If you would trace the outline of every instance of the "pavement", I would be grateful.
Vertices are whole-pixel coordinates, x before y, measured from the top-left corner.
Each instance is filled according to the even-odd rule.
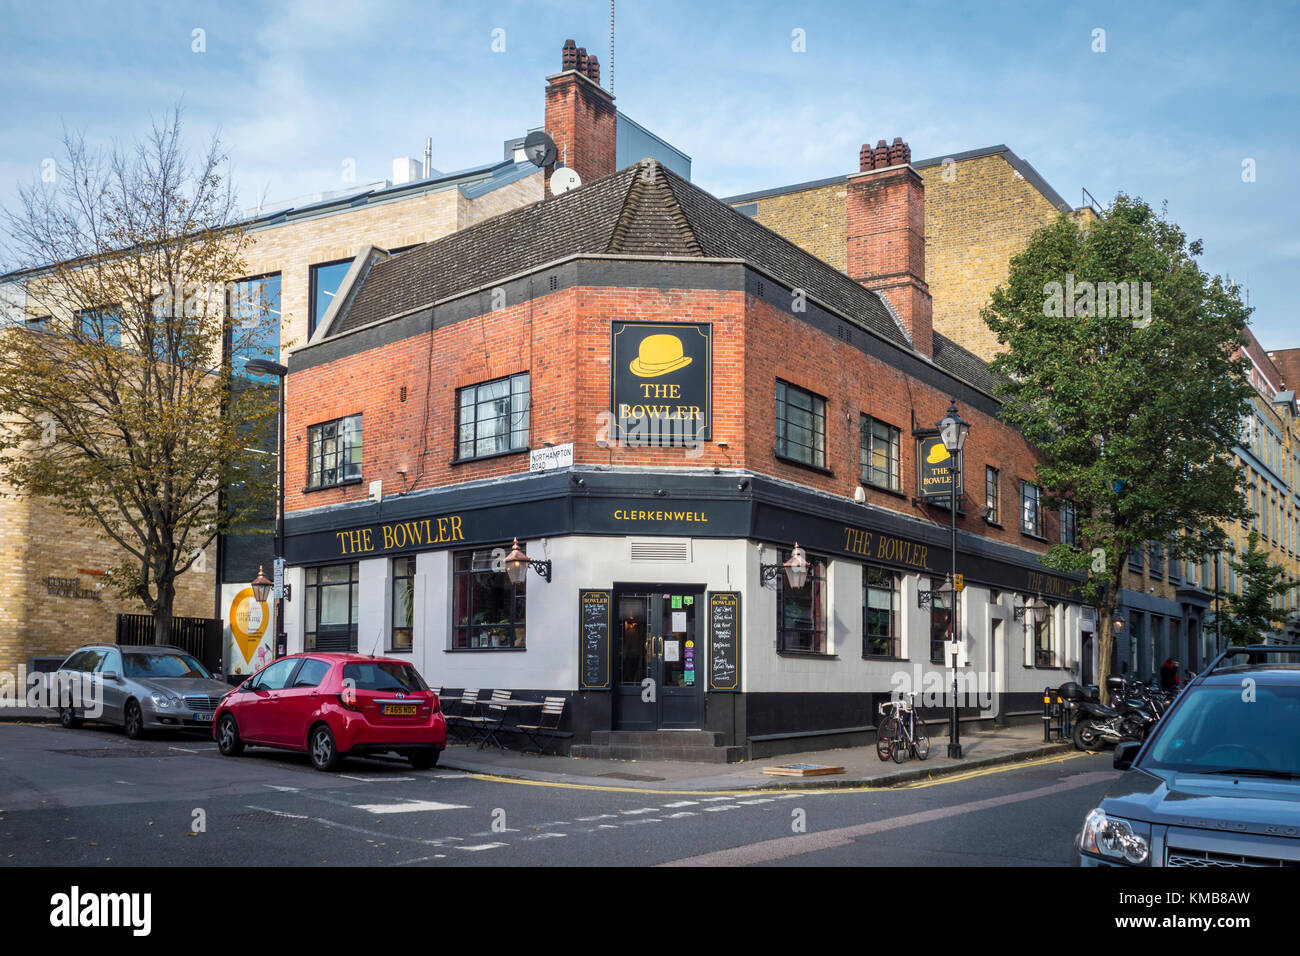
[[[1044,743],[1042,726],[1037,724],[962,733],[962,758],[946,757],[948,736],[931,736],[930,756],[922,762],[912,757],[902,764],[880,761],[873,745],[781,755],[733,765],[660,761],[583,759],[564,756],[542,756],[453,744],[443,753],[439,767],[504,778],[587,787],[625,787],[634,784],[638,789],[674,791],[683,790],[712,791],[890,787],[1073,751],[1070,742]],[[845,768],[842,774],[795,777],[766,775],[763,768],[808,763]]]

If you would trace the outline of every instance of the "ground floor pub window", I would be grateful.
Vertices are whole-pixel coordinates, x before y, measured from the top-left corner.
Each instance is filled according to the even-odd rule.
[[[392,559],[392,619],[389,651],[411,652],[413,644],[413,629],[416,558],[411,555]]]
[[[778,575],[778,649],[783,652],[827,654],[826,637],[826,559],[807,555],[808,573],[803,588],[791,588],[784,569]],[[780,550],[779,562],[783,564],[791,558],[790,550]]]
[[[458,552],[454,555],[453,649],[522,649],[526,647],[525,615],[526,599],[526,583],[516,586],[511,583],[505,569],[504,558],[510,548],[504,547]]]
[[[863,569],[864,604],[864,657],[900,658],[899,640],[900,618],[900,575],[881,567],[865,565]]]
[[[945,663],[946,643],[951,639],[949,631],[952,618],[951,600],[952,596],[951,592],[944,593],[939,590],[944,585],[940,579],[930,579],[932,594],[930,613],[930,658],[932,663]]]
[[[1048,668],[1056,666],[1056,651],[1054,643],[1054,624],[1056,613],[1055,606],[1048,604],[1049,609],[1042,619],[1034,621],[1034,658],[1036,666]]]
[[[358,649],[359,586],[359,565],[355,563],[310,567],[305,569],[305,651],[354,652]]]

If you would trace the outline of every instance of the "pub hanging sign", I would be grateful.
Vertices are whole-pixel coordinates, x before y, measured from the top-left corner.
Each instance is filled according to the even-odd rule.
[[[616,322],[612,323],[611,352],[611,406],[615,440],[630,446],[667,446],[692,447],[711,438],[711,324],[703,323]]]
[[[948,452],[941,438],[936,435],[918,439],[918,495],[925,499],[946,499],[954,492],[954,484],[959,495],[963,487],[957,457]]]

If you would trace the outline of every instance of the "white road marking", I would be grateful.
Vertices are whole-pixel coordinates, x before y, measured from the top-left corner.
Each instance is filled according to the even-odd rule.
[[[114,782],[121,784],[130,786],[134,786],[135,784],[131,782],[123,780],[117,780]]]
[[[585,817],[576,818],[581,822],[591,822],[603,819],[612,819],[617,817],[617,814],[602,814],[598,815]]]
[[[447,856],[444,854],[434,854],[436,855],[401,861],[393,865],[400,866],[410,865],[437,859],[443,859]]]
[[[284,786],[265,784],[271,789],[282,792],[298,792],[298,788]]]
[[[431,775],[431,779],[444,780],[464,779],[471,778],[476,775],[467,773],[445,773],[443,774],[435,774]]]
[[[729,805],[725,805],[703,808],[704,812],[720,812],[739,809],[738,805],[730,804]]]
[[[523,831],[518,828],[510,828],[506,827],[496,831],[484,831],[468,834],[472,837],[490,837],[497,833],[518,833]]]
[[[664,805],[664,808],[678,808],[697,805],[697,801],[687,800],[682,800]]]
[[[698,813],[693,811],[681,811],[668,815],[665,819],[679,819],[698,815]]]
[[[774,802],[774,798],[759,798],[761,799],[743,800],[739,801],[740,804],[745,805],[756,805]]]
[[[736,798],[729,795],[727,796],[719,796],[702,798],[701,802],[715,802],[730,801]]]
[[[356,809],[364,810],[378,815],[413,812],[436,811],[456,809],[469,809],[464,805],[448,804],[431,801],[413,801],[404,803],[356,805]]]
[[[634,819],[625,821],[622,826],[629,826],[662,822],[662,819],[655,817],[641,817]]]
[[[507,846],[508,844],[498,842],[494,843],[456,847],[459,850],[473,852],[482,851]]]
[[[625,815],[638,815],[658,812],[659,808],[655,807],[650,807],[646,808],[642,808],[633,810],[624,810],[619,812]]]
[[[337,774],[338,777],[357,781],[370,783],[377,782],[408,782],[416,779],[412,777],[361,777],[344,774]]]
[[[295,819],[311,819],[307,815],[303,815],[280,811],[267,809],[261,811],[280,817]]]
[[[179,751],[190,753],[201,753],[202,751],[198,749],[179,747],[173,746],[169,746],[169,749]]]
[[[555,832],[545,832],[523,838],[525,840],[529,841],[556,838],[563,838],[567,836],[566,834]]]

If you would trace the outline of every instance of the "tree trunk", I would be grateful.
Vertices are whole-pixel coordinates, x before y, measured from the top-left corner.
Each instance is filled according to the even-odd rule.
[[[175,579],[170,576],[162,576],[157,581],[156,588],[157,594],[154,611],[155,631],[154,643],[160,645],[168,645],[172,643],[172,624],[175,595]]]
[[[1099,614],[1098,679],[1099,695],[1102,703],[1109,705],[1109,695],[1107,687],[1107,679],[1110,675],[1111,662],[1114,655],[1115,641],[1114,621],[1122,575],[1122,565],[1118,564],[1103,593],[1103,597],[1098,609]]]

